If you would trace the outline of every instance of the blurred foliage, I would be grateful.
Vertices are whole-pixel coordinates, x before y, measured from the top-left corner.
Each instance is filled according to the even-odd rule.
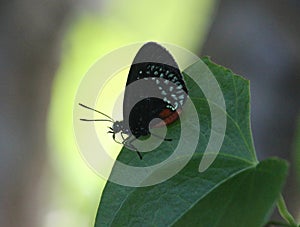
[[[295,140],[294,138],[295,143],[294,144],[295,160],[295,165],[297,174],[297,178],[299,187],[300,187],[300,115],[298,118],[297,127],[295,135]],[[300,216],[299,217],[300,219]]]
[[[101,194],[105,181],[97,176],[87,165],[81,157],[77,149],[72,126],[72,115],[75,94],[82,78],[93,63],[99,58],[113,49],[130,43],[151,40],[176,44],[195,52],[201,47],[210,24],[215,2],[210,0],[164,1],[152,0],[140,1],[136,0],[116,1],[107,1],[101,7],[97,13],[82,13],[75,16],[71,22],[64,39],[61,65],[57,73],[53,86],[51,103],[48,122],[49,156],[51,165],[52,183],[49,187],[51,201],[45,226],[92,226]]]

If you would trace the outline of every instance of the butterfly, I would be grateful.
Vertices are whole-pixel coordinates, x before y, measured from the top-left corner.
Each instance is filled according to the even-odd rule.
[[[174,122],[178,119],[188,95],[188,91],[183,77],[176,62],[170,53],[162,46],[154,42],[148,42],[139,49],[131,65],[126,84],[123,103],[123,121],[116,121],[109,116],[97,110],[80,103],[78,105],[96,112],[106,117],[108,119],[79,119],[82,121],[107,121],[113,124],[108,133],[112,134],[113,140],[117,142],[130,147],[137,152],[138,156],[142,159],[141,153],[129,142],[129,138],[133,136],[137,139],[140,137],[150,135],[149,124],[154,118],[161,118],[164,122],[158,123],[152,127],[161,127],[163,124],[168,125]],[[133,83],[141,80],[146,81],[143,86],[135,86],[133,90],[129,88]],[[155,96],[147,96],[145,91],[151,89],[154,93],[159,94],[159,97]],[[123,141],[119,142],[115,139],[117,133],[120,133]],[[129,101],[139,99],[139,101],[132,106]],[[170,141],[171,139],[162,138],[166,141]]]

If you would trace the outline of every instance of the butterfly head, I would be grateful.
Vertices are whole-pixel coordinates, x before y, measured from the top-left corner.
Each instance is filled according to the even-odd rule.
[[[108,133],[111,133],[113,138],[115,142],[122,144],[121,142],[116,141],[116,134],[121,133],[121,135],[124,141],[123,134],[125,134],[130,135],[130,131],[127,126],[126,128],[124,122],[125,121],[114,121],[113,118],[112,118],[105,114],[97,110],[80,103],[79,104],[79,105],[87,109],[91,110],[100,114],[106,117],[108,119],[84,119],[82,118],[79,120],[84,121],[94,121],[110,122],[112,123],[112,127],[108,127],[109,129]]]
[[[112,127],[109,128],[114,132],[112,133],[118,133],[122,131],[123,131],[124,128],[123,121],[118,121],[114,122]]]
[[[112,133],[113,134],[113,138],[115,141],[115,135],[118,133],[125,134],[129,135],[130,133],[129,129],[126,128],[123,121],[115,121],[112,126],[113,127],[109,127],[110,131],[108,131],[108,133]]]

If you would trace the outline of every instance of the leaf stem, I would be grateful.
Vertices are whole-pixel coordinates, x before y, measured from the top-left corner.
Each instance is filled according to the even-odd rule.
[[[283,219],[288,223],[290,227],[296,227],[299,225],[297,225],[295,220],[292,215],[291,215],[287,209],[287,207],[283,197],[281,193],[277,202],[277,207],[280,214]]]

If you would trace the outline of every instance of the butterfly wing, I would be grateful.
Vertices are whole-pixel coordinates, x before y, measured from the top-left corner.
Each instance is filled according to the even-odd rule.
[[[154,118],[159,118],[166,119],[172,115],[179,108],[183,105],[186,98],[187,89],[184,81],[177,64],[171,54],[162,46],[154,42],[149,42],[140,48],[133,61],[128,76],[124,98],[123,107],[123,111],[124,123],[127,124],[133,134],[137,137],[149,134],[148,124]],[[164,98],[162,99],[144,96],[145,90],[154,88],[155,92],[160,92]],[[127,89],[127,86],[138,80],[147,80],[147,87],[135,87],[135,89]],[[144,99],[135,104],[132,109],[129,104],[128,106],[129,100],[136,100],[136,96],[145,97]],[[159,82],[156,78],[160,78]]]

